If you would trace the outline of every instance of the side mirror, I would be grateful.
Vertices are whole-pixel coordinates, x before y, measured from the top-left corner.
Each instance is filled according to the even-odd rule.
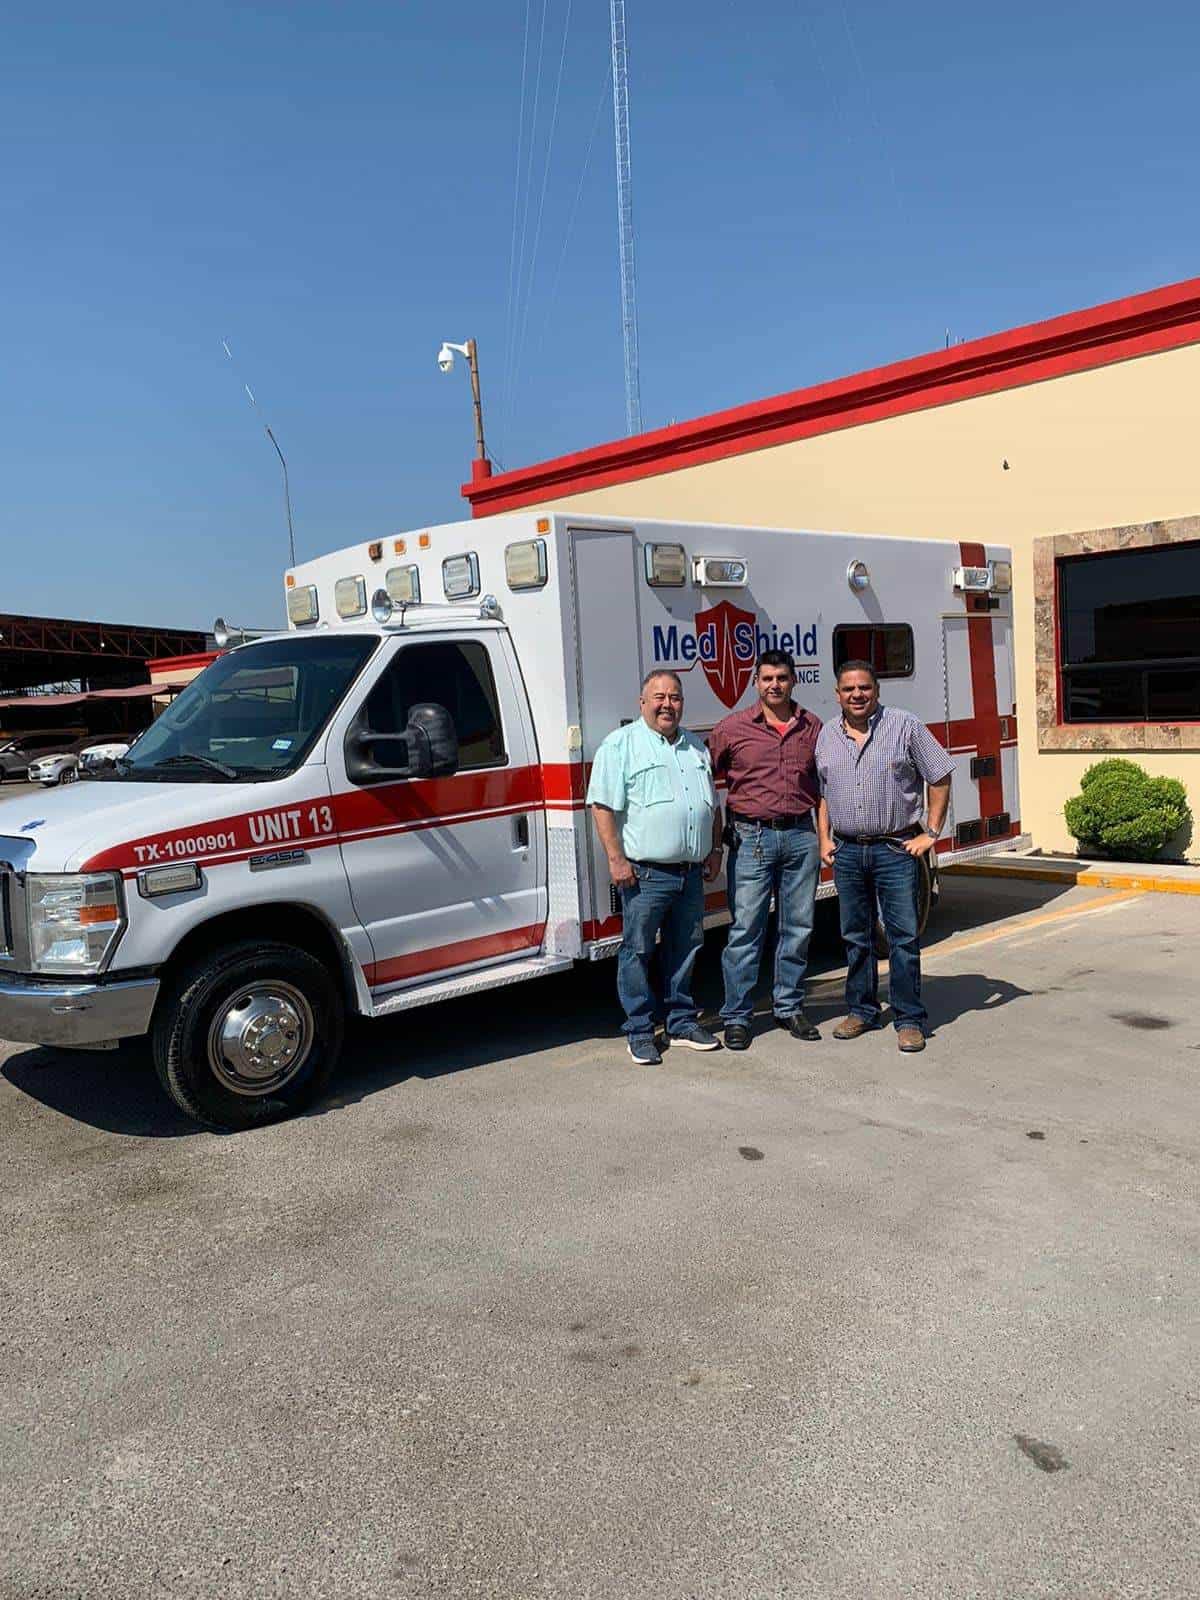
[[[347,776],[356,784],[367,785],[401,780],[449,775],[458,769],[458,739],[452,718],[443,706],[423,702],[410,709],[404,735],[377,733],[366,727],[352,731],[346,741]]]

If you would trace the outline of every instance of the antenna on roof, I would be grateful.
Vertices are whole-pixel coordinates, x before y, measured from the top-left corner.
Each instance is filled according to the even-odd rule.
[[[293,524],[287,464],[277,440],[270,425],[264,422],[264,429],[280,461],[282,468],[286,515],[289,537],[290,565],[295,566],[296,560]],[[243,379],[243,388],[252,408],[261,416],[254,393]],[[221,343],[224,353],[231,363],[235,362],[227,341],[222,338]]]

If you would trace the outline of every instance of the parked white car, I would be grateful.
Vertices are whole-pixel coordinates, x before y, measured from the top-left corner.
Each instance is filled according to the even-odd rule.
[[[130,741],[108,741],[87,746],[79,754],[81,774],[85,776],[110,768],[127,753],[130,747]]]
[[[128,742],[105,742],[89,744],[79,741],[66,750],[42,757],[29,763],[28,780],[49,787],[71,783],[112,766],[117,759],[125,754],[129,747]]]

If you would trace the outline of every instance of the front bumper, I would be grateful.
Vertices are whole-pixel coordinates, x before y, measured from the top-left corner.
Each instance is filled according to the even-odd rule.
[[[160,985],[157,978],[104,982],[45,982],[13,976],[0,976],[0,1040],[73,1048],[103,1048],[123,1039],[147,1033]]]

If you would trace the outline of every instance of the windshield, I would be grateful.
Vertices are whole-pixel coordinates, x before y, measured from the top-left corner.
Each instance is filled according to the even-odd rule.
[[[269,640],[221,656],[198,676],[119,761],[115,777],[122,779],[218,782],[275,778],[301,763],[379,641],[368,634]]]

